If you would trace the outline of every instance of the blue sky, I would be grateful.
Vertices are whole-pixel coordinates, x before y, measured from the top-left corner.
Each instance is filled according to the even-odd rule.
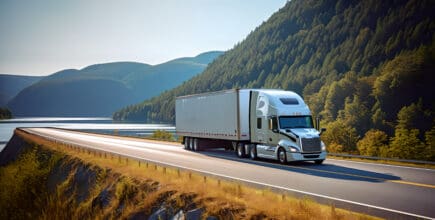
[[[151,64],[158,64],[179,57],[194,56],[200,53],[212,50],[228,50],[241,41],[253,30],[280,8],[285,5],[286,0],[126,0],[28,0],[0,0],[0,73],[7,74],[34,75],[47,75],[63,69],[72,68],[79,69],[92,64],[119,61],[133,61]]]

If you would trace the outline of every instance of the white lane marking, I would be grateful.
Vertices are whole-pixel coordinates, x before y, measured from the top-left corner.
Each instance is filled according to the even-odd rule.
[[[410,169],[421,170],[435,172],[435,169],[421,168],[415,167],[403,166],[397,165],[393,165],[377,163],[364,162],[356,161],[346,160],[334,159],[328,158],[325,160],[339,161],[344,162],[355,163],[371,165],[376,166],[381,166],[392,167],[401,168]]]
[[[143,157],[137,157],[136,155],[132,155],[128,153],[122,152],[118,152],[107,149],[102,149],[105,151],[116,154],[122,154],[122,155],[141,160],[145,160],[151,162],[165,165],[173,167],[177,167],[182,169],[189,170],[206,174],[235,180],[253,184],[260,185],[293,192],[304,194],[317,197],[348,203],[352,204],[391,212],[423,219],[435,219],[430,217],[425,216],[411,213],[392,209],[387,208],[353,201],[329,196],[315,193],[308,192],[300,190],[275,185],[241,178],[229,176],[222,174],[207,171],[178,165],[176,164],[169,163]],[[80,146],[82,144],[76,144]],[[85,146],[88,147],[90,146]]]

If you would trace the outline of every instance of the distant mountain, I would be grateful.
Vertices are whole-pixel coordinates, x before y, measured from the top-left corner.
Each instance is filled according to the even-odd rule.
[[[34,84],[26,88],[7,104],[14,116],[109,116],[117,109],[150,98],[176,86],[202,72],[211,61],[223,52],[214,51],[201,54],[195,57],[180,58],[162,64],[151,66],[153,65],[131,62],[120,62],[91,65],[80,70],[72,69],[63,70],[46,77]]]
[[[6,106],[7,102],[9,101],[15,96],[23,89],[38,81],[44,77],[36,76],[28,76],[14,75],[0,74],[0,107],[2,106]]]
[[[123,120],[138,120],[152,122],[175,123],[175,97],[190,94],[234,88],[278,88],[295,91],[303,96],[315,116],[322,116],[322,124],[329,129],[322,137],[331,152],[355,152],[368,155],[435,160],[435,88],[433,84],[435,80],[435,5],[433,0],[390,0],[386,1],[370,0],[292,0],[253,31],[241,42],[211,63],[204,72],[178,87],[137,105],[131,106],[114,113],[114,119]],[[366,141],[356,146],[359,140]],[[364,150],[365,146],[370,146],[368,150]]]

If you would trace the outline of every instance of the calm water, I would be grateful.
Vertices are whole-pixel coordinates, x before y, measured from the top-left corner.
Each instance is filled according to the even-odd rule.
[[[115,134],[133,136],[149,136],[156,130],[165,130],[174,134],[176,128],[172,125],[162,124],[124,123],[114,122],[109,118],[34,118],[20,118],[5,120],[0,120],[0,151],[4,148],[9,140],[12,136],[13,132],[16,127],[49,127],[62,128],[83,131],[87,131],[106,134]]]

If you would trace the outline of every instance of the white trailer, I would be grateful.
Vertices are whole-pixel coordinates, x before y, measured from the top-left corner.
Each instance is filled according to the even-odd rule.
[[[216,92],[177,97],[176,102],[176,134],[183,137],[183,143],[187,149],[196,151],[214,147],[230,149],[235,150],[239,157],[244,157],[248,155],[253,159],[259,158],[277,159],[283,163],[290,161],[313,160],[317,163],[322,163],[326,156],[325,146],[320,139],[320,132],[314,129],[314,124],[309,109],[300,96],[293,92],[280,90],[248,89],[236,89]]]
[[[177,134],[186,137],[206,138],[239,141],[246,141],[250,140],[249,133],[249,91],[245,90],[228,90],[226,91],[180,97],[176,101],[176,122]]]

